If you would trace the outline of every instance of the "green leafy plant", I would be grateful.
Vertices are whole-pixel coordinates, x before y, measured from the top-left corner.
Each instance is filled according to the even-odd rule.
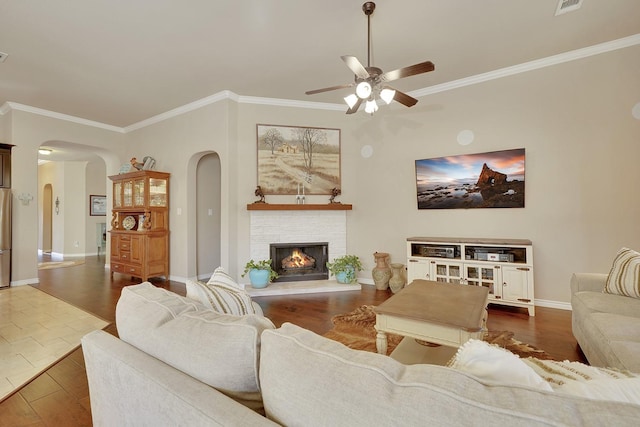
[[[260,270],[268,270],[270,275],[269,278],[269,283],[278,277],[278,275],[275,270],[272,269],[272,259],[255,261],[252,259],[246,263],[245,266],[244,273],[240,276],[243,277],[253,269]]]
[[[360,260],[358,256],[354,255],[345,255],[338,258],[334,258],[333,262],[327,262],[326,266],[332,275],[336,276],[340,273],[345,273],[346,279],[348,283],[353,283],[356,279],[356,271],[362,271],[363,267]]]

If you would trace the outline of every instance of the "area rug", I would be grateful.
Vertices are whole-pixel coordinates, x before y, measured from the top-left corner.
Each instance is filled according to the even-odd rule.
[[[340,342],[353,349],[376,352],[376,338],[374,306],[364,305],[351,312],[334,316],[332,320],[334,328],[323,335],[328,338]],[[542,350],[513,338],[513,332],[505,331],[488,331],[482,339],[486,342],[500,346],[523,358],[530,357],[546,360],[554,359],[549,354]],[[387,334],[387,354],[391,353],[404,337],[399,335]],[[415,340],[419,344],[429,346],[435,345],[419,340]]]
[[[78,260],[56,261],[42,262],[38,263],[38,269],[40,270],[58,268],[80,265],[85,263],[85,259],[76,259]]]
[[[0,290],[0,402],[74,350],[79,347],[81,337],[94,330],[105,328],[109,323],[89,313],[30,286],[18,286]]]

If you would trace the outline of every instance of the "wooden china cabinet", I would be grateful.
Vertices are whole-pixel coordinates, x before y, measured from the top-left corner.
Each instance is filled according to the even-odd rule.
[[[113,198],[111,228],[111,248],[110,261],[111,275],[116,272],[141,278],[144,282],[150,277],[160,277],[169,278],[169,173],[153,171],[135,171],[108,177],[113,181]]]

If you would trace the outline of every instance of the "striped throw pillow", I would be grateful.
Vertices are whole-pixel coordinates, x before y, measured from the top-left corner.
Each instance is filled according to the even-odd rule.
[[[187,297],[198,300],[203,304],[219,313],[236,315],[240,316],[248,314],[255,314],[255,312],[250,295],[244,290],[244,286],[237,283],[226,273],[222,267],[218,267],[214,272],[209,281],[205,283],[198,281],[187,280],[186,284],[187,292]]]
[[[618,253],[614,260],[613,265],[606,282],[604,290],[605,293],[614,294],[637,298],[640,298],[640,253],[627,248],[622,248]]]

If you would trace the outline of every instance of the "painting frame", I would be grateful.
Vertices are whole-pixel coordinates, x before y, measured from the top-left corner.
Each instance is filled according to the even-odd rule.
[[[341,130],[337,128],[330,128],[288,125],[262,124],[256,124],[257,184],[265,195],[331,195],[332,189],[341,187]]]
[[[106,195],[90,195],[89,204],[89,212],[90,216],[106,216]]]
[[[518,148],[472,154],[466,154],[415,160],[416,193],[418,210],[427,209],[462,209],[485,208],[525,208],[525,148]]]

